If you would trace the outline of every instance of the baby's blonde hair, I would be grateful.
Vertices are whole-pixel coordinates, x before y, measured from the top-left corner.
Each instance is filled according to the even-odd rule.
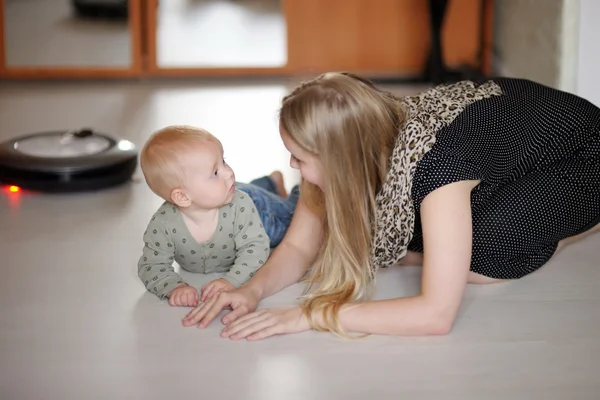
[[[310,287],[315,283],[319,287],[308,295],[302,306],[314,329],[327,330],[342,336],[348,336],[339,323],[338,313],[342,305],[354,300],[370,297],[374,277],[370,259],[371,243],[375,221],[376,205],[375,197],[386,177],[390,155],[405,120],[405,113],[400,100],[390,93],[378,89],[369,80],[347,73],[327,73],[301,85],[283,100],[280,112],[280,125],[294,142],[306,151],[318,157],[323,167],[324,191],[313,185],[305,182],[301,190],[301,198],[313,211],[321,215],[325,232],[324,243],[307,279]],[[315,321],[315,312],[322,313],[324,325],[317,325]]]
[[[185,178],[185,169],[181,160],[183,156],[190,152],[194,146],[208,142],[214,142],[222,145],[217,138],[204,129],[185,125],[172,125],[154,132],[142,148],[140,156],[140,165],[146,181],[151,190],[166,201],[171,201],[171,194],[174,189],[183,186]]]

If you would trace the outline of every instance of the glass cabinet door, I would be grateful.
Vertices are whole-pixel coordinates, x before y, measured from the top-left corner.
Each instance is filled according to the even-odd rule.
[[[94,76],[107,76],[130,75],[141,69],[140,23],[141,21],[140,0],[0,0],[3,4],[2,21],[4,35],[3,46],[4,75],[13,76],[69,76],[73,75]]]

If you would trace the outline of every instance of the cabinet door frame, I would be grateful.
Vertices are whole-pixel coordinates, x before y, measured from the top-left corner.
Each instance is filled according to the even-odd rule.
[[[145,0],[129,0],[129,14],[128,18],[129,34],[131,44],[130,65],[126,67],[90,67],[72,66],[57,67],[53,66],[45,67],[26,67],[24,66],[12,67],[6,65],[5,40],[6,40],[4,19],[5,15],[4,8],[4,0],[0,0],[0,78],[17,79],[60,79],[83,78],[129,78],[143,76],[142,53],[142,4]]]

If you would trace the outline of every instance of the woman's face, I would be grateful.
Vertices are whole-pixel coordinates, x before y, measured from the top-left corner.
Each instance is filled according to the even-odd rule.
[[[285,147],[290,153],[290,166],[295,169],[299,170],[304,180],[317,186],[322,190],[324,190],[324,178],[323,169],[320,160],[314,155],[306,151],[296,144],[284,128],[280,127],[280,135]]]

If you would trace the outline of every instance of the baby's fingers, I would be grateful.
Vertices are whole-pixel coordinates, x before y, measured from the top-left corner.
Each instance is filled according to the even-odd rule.
[[[188,292],[187,294],[186,292],[185,305],[186,306],[195,306],[195,296],[194,292]]]
[[[169,297],[169,305],[172,306],[179,306],[179,293],[181,293],[177,290],[173,290],[175,291],[172,291]]]
[[[182,306],[182,292],[180,291],[178,291],[175,296],[175,300],[174,302],[176,306]]]

